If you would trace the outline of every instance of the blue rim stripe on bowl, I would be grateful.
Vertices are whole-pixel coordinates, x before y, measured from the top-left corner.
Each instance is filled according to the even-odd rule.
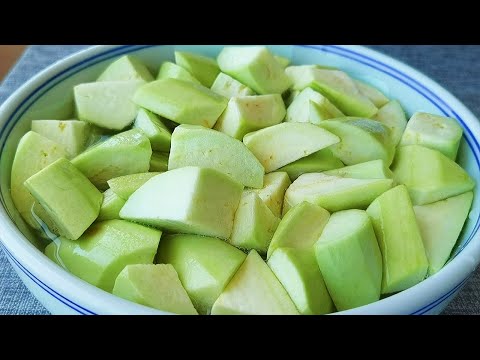
[[[126,54],[135,50],[139,50],[153,46],[154,45],[134,46],[127,45],[107,51],[103,53],[95,55],[76,64],[71,66],[57,74],[45,83],[36,88],[30,95],[19,104],[5,124],[3,128],[0,131],[0,140],[8,126],[9,128],[5,138],[8,138],[9,135],[14,126],[9,126],[12,118],[21,118],[33,103],[41,96],[67,77],[74,75],[84,69],[99,62],[107,60],[115,56]],[[17,117],[17,114],[23,106],[24,108],[22,112]],[[2,154],[5,142],[0,149],[0,153]],[[24,107],[27,102],[29,102],[28,106]],[[39,94],[42,89],[44,91]]]
[[[374,63],[378,64],[403,77],[417,86],[424,89],[431,96],[435,98],[438,102],[442,103],[445,107],[449,109],[450,112],[454,113],[453,109],[433,92],[422,84],[416,80],[394,68],[387,64],[381,62],[377,60],[355,52],[351,50],[344,48],[332,45],[331,47],[336,49],[339,51],[352,54],[361,58],[364,58]]]
[[[20,270],[38,286],[41,288],[51,296],[78,313],[82,315],[95,315],[97,314],[79,305],[67,298],[60,294],[56,291],[44,283],[29,271],[10,253],[8,249],[0,243],[0,245],[4,250],[7,257],[11,259]]]
[[[330,53],[364,64],[388,75],[396,79],[419,93],[440,110],[444,115],[456,118],[461,124],[467,133],[464,137],[473,154],[479,169],[480,167],[480,161],[477,155],[480,150],[480,146],[475,138],[460,116],[447,104],[429,89],[422,84],[402,72],[368,56],[358,53],[352,50],[332,45],[298,45],[300,46]],[[15,118],[20,119],[34,102],[41,96],[67,77],[75,74],[87,67],[110,58],[157,45],[125,45],[93,56],[67,68],[53,77],[45,83],[36,88],[30,95],[19,104],[0,131],[0,139],[5,136],[5,141],[0,150],[2,154],[6,140],[10,134],[15,124],[11,122]],[[72,304],[79,307],[91,314],[96,314],[78,305],[63,296],[42,282],[21,265],[5,247],[3,247],[8,255],[30,279],[55,298],[65,304],[66,303],[44,288],[45,287]],[[447,299],[468,281],[469,276],[459,284],[438,299],[416,311],[411,315],[424,314]],[[470,236],[464,244],[458,251],[457,255],[468,245],[480,227],[480,217],[478,217]],[[0,194],[0,200],[6,209],[3,197]],[[67,304],[66,305],[79,313],[83,313]],[[23,106],[23,110],[18,116],[17,114]],[[443,106],[439,105],[433,98],[440,102]],[[35,281],[32,276],[37,280]]]
[[[458,290],[466,284],[469,279],[470,279],[471,275],[470,275],[462,281],[452,289],[435,301],[425,306],[411,314],[412,315],[422,315],[426,313],[438,305],[446,300],[450,297]]]

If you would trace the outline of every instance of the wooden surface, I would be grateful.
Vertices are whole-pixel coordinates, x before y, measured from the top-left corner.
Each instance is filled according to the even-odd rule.
[[[0,45],[0,81],[2,81],[4,77],[22,54],[26,46],[27,45]]]

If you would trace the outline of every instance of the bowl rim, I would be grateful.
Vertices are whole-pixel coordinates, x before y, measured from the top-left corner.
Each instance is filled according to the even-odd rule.
[[[123,313],[140,314],[171,314],[127,301],[100,289],[84,281],[52,262],[23,235],[9,216],[4,206],[0,206],[0,227],[2,231],[0,242],[7,257],[28,277],[47,293],[80,314],[118,314],[120,309]],[[414,314],[426,313],[448,299],[463,287],[480,262],[480,215],[473,228],[470,238],[453,259],[437,273],[418,284],[404,291],[370,304],[334,314],[384,314],[408,312]],[[377,69],[408,85],[431,101],[447,116],[452,116],[461,122],[475,144],[476,149],[464,135],[480,167],[479,161],[475,150],[480,153],[480,147],[475,137],[480,138],[480,123],[473,113],[453,95],[432,79],[406,64],[380,52],[359,45],[292,45],[305,47],[336,54]],[[132,45],[97,45],[77,52],[55,62],[30,79],[10,95],[0,107],[0,130],[3,131],[8,121],[32,93],[34,89],[41,88],[70,69],[83,63],[98,58],[103,61],[102,56],[110,52],[112,57],[140,50],[144,48],[157,45],[136,46]],[[412,304],[410,298],[423,305],[417,311],[411,312]],[[6,141],[7,135],[0,150],[0,157]],[[439,107],[435,101],[440,102],[444,107]],[[84,68],[96,65],[92,63]],[[446,112],[445,107],[451,111]]]

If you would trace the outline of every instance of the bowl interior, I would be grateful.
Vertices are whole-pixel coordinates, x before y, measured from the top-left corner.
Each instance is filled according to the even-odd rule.
[[[197,46],[126,46],[106,47],[90,53],[72,64],[65,66],[31,87],[23,96],[18,98],[0,120],[0,200],[8,215],[30,242],[42,249],[42,244],[26,225],[15,208],[10,195],[10,173],[16,147],[20,139],[30,128],[30,122],[34,119],[68,119],[73,117],[74,110],[72,86],[80,83],[94,81],[111,61],[126,54],[133,54],[143,60],[155,74],[163,61],[174,61],[174,50],[190,51],[215,57],[224,46]],[[416,111],[423,111],[456,118],[464,128],[464,137],[460,147],[458,161],[474,180],[479,178],[480,166],[479,158],[480,150],[479,145],[465,121],[458,114],[459,110],[434,89],[428,88],[400,70],[386,63],[383,58],[356,48],[325,45],[318,46],[269,46],[275,53],[290,58],[295,65],[308,64],[321,64],[339,67],[355,77],[378,88],[390,98],[399,100],[409,117]],[[454,257],[467,246],[479,228],[479,198],[475,195],[472,210],[459,240],[453,252]]]

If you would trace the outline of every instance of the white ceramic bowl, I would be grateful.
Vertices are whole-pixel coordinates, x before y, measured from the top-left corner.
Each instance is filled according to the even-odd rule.
[[[125,301],[99,289],[73,276],[52,262],[37,248],[33,237],[20,218],[12,203],[9,191],[10,171],[16,146],[21,136],[30,129],[30,120],[48,118],[65,119],[72,115],[72,88],[75,84],[91,81],[96,78],[109,62],[125,54],[134,54],[139,57],[153,69],[157,69],[162,62],[173,57],[173,50],[180,49],[215,56],[223,46],[97,46],[78,53],[56,63],[34,77],[13,94],[0,108],[0,193],[1,197],[0,216],[0,236],[3,248],[12,266],[35,297],[53,314],[164,314],[159,311]],[[399,100],[409,115],[416,111],[424,111],[457,118],[466,131],[459,155],[459,162],[475,180],[479,178],[480,158],[480,124],[473,114],[452,95],[432,80],[406,65],[369,49],[357,46],[321,46],[270,46],[276,53],[291,58],[295,64],[305,64],[318,63],[340,67],[355,76],[378,87],[388,96]],[[442,311],[464,285],[480,261],[479,212],[479,198],[475,196],[472,210],[452,260],[438,273],[412,288],[372,304],[348,311],[341,314],[436,314]]]

